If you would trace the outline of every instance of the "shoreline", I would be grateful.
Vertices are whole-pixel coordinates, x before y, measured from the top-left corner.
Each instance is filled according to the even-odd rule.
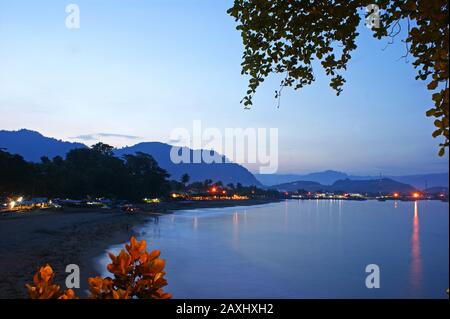
[[[273,203],[280,200],[244,200],[242,201],[221,201],[175,202],[163,203],[147,206],[145,211],[129,214],[119,210],[85,209],[68,208],[61,211],[44,210],[19,213],[7,213],[0,216],[0,282],[0,298],[10,299],[19,298],[27,298],[27,292],[24,285],[31,282],[34,274],[41,265],[50,264],[55,271],[55,282],[63,287],[66,275],[65,267],[70,264],[77,264],[80,268],[80,289],[76,289],[77,296],[87,297],[87,279],[101,274],[99,267],[96,263],[96,259],[104,253],[106,254],[109,247],[127,242],[134,233],[134,227],[149,221],[156,216],[170,214],[180,210],[188,210],[206,208],[217,208],[243,206],[250,206]]]

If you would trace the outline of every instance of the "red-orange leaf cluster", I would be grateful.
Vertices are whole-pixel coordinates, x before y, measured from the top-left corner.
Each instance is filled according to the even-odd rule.
[[[54,276],[53,269],[47,264],[39,269],[38,272],[34,275],[32,284],[27,284],[26,286],[28,290],[29,295],[31,299],[75,299],[76,297],[74,292],[71,288],[62,292],[59,285],[53,284],[53,280]]]
[[[167,299],[171,297],[170,293],[165,293],[162,288],[167,285],[164,275],[165,260],[159,258],[160,254],[159,250],[148,252],[145,241],[137,241],[136,238],[132,237],[129,244],[126,245],[126,250],[122,249],[118,256],[109,253],[112,262],[107,267],[108,271],[114,275],[114,279],[108,278],[103,279],[101,286],[107,288],[106,293],[106,297],[111,297],[115,293],[122,298],[159,299]],[[90,289],[94,298],[102,298],[103,294],[96,293],[97,289]],[[96,287],[99,287],[98,281]]]
[[[114,275],[113,278],[92,277],[88,279],[90,294],[92,299],[128,299],[132,298],[147,299],[166,299],[171,298],[171,294],[164,292],[162,288],[167,285],[164,269],[165,265],[165,261],[159,258],[160,254],[159,250],[148,252],[145,241],[137,241],[135,237],[131,237],[130,243],[126,245],[117,256],[113,254],[109,254],[112,262],[107,267],[108,271]],[[35,299],[72,299],[76,298],[74,291],[69,289],[61,293],[60,286],[52,283],[54,275],[51,267],[47,265],[38,270],[33,279],[33,284],[27,286],[30,298]]]

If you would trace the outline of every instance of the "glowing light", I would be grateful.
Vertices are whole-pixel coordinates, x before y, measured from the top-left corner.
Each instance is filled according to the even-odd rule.
[[[9,203],[10,209],[12,209],[16,206],[16,202],[14,201],[12,201]]]
[[[158,198],[144,198],[143,201],[147,203],[160,203],[161,200]],[[175,194],[172,194],[172,198],[173,196]]]
[[[18,203],[21,203],[23,201],[23,197],[19,197],[17,200]]]
[[[396,198],[400,197],[399,196],[399,193],[395,193],[392,195]]]
[[[420,194],[416,192],[414,193],[413,194],[414,199],[415,198],[419,198],[420,196]]]
[[[223,189],[222,194],[226,194],[226,191],[224,190]]]
[[[211,192],[215,193],[217,191],[216,187],[213,187],[211,190]]]

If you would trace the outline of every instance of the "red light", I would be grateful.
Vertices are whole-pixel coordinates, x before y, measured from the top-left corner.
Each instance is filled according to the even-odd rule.
[[[417,193],[413,193],[413,197],[415,198],[419,198],[420,196],[420,194],[416,192]]]
[[[217,190],[214,186],[211,190],[211,192],[215,193]]]
[[[395,193],[392,195],[396,198],[399,197],[399,193]]]

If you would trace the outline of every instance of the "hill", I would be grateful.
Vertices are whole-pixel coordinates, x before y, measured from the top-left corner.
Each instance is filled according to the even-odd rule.
[[[215,182],[221,180],[224,184],[233,183],[240,183],[245,186],[253,185],[258,186],[262,185],[248,170],[239,164],[231,163],[215,163],[209,164],[202,161],[201,163],[187,163],[175,164],[170,159],[170,151],[172,146],[168,144],[156,142],[148,142],[115,150],[115,155],[120,157],[125,154],[133,154],[137,152],[142,152],[152,155],[157,161],[160,167],[168,171],[172,179],[179,179],[183,173],[189,174],[191,178],[191,182],[211,179]],[[86,148],[87,146],[83,144],[63,141],[44,136],[37,132],[23,129],[18,131],[0,131],[0,147],[9,153],[21,155],[25,160],[33,162],[40,162],[40,157],[45,156],[51,158],[58,156],[64,157],[70,150],[78,148]],[[191,158],[195,152],[201,152],[201,150],[194,151],[184,148],[191,154]],[[223,158],[220,154],[212,153],[216,158]]]
[[[202,159],[201,163],[183,163],[176,164],[171,161],[170,157],[170,153],[172,146],[164,143],[156,142],[147,142],[115,150],[116,155],[121,156],[127,154],[133,154],[137,152],[147,153],[152,155],[162,168],[166,169],[171,174],[171,178],[178,180],[185,173],[189,174],[191,181],[203,181],[206,179],[211,179],[214,181],[222,181],[225,185],[231,183],[240,183],[245,186],[253,185],[258,186],[262,185],[247,169],[240,165],[235,163],[226,163],[223,156],[215,152],[211,152],[211,156],[222,159],[224,162],[216,163],[205,163]],[[194,150],[183,148],[189,155],[191,162],[194,156],[199,156],[202,150]]]
[[[319,183],[325,185],[331,185],[337,181],[348,179],[356,181],[357,180],[379,180],[381,176],[368,176],[350,175],[346,173],[332,170],[328,170],[321,172],[316,172],[302,175],[300,174],[273,174],[269,175],[255,174],[255,177],[263,184],[269,186],[289,183],[297,181],[310,181]],[[386,178],[394,180],[402,183],[409,184],[419,189],[422,189],[434,187],[449,187],[449,172],[444,173],[421,174],[398,176],[383,176]]]
[[[20,154],[25,160],[33,162],[40,162],[40,157],[45,156],[51,158],[58,156],[64,156],[71,150],[77,148],[85,148],[86,145],[79,143],[75,143],[63,141],[52,138],[46,137],[37,132],[24,129],[17,131],[8,131],[0,130],[0,148],[12,154]]]
[[[301,189],[313,192],[318,191],[333,192],[337,192],[339,191],[351,193],[384,194],[396,192],[408,194],[416,190],[416,188],[410,185],[399,182],[388,178],[386,178],[379,180],[351,180],[349,179],[339,180],[330,185],[323,185],[317,182],[305,181],[299,181],[272,186],[274,188],[280,191],[296,191]]]

